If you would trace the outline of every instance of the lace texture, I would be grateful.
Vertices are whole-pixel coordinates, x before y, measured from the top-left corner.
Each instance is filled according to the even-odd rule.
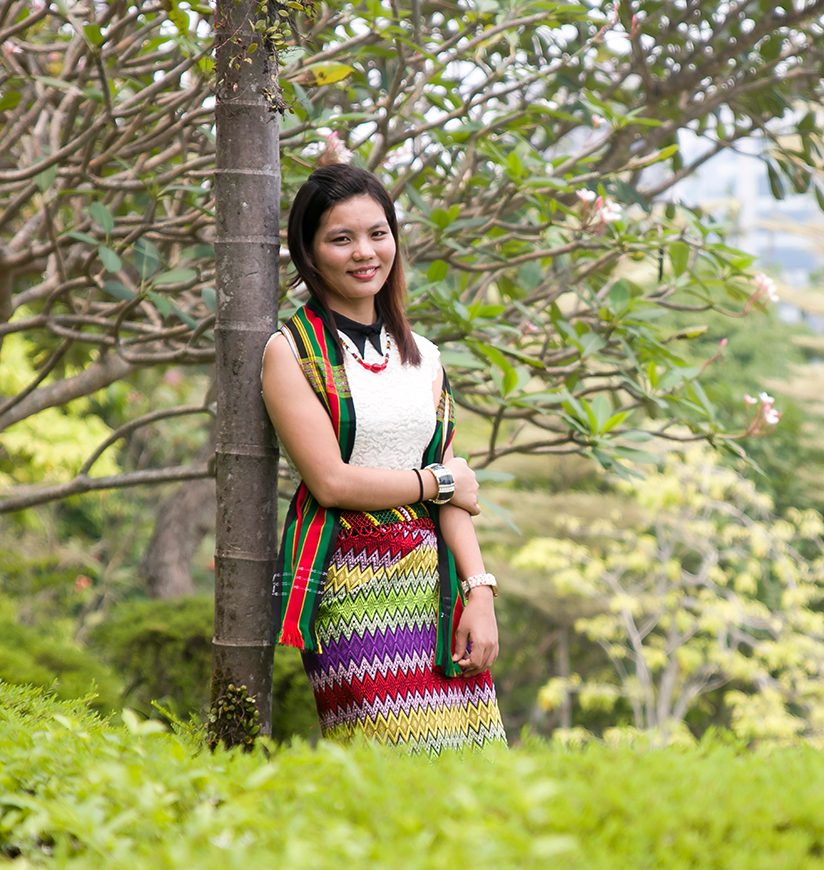
[[[355,406],[356,436],[350,464],[397,469],[418,467],[434,430],[436,422],[432,383],[441,373],[440,355],[436,346],[424,337],[413,334],[422,356],[422,362],[419,368],[402,364],[397,347],[393,340],[386,369],[380,372],[370,372],[356,362],[348,352],[345,356],[345,368]],[[367,341],[364,359],[366,363],[381,363],[382,357]],[[383,329],[380,344],[385,347],[386,337]],[[346,336],[342,336],[342,341],[352,346]]]

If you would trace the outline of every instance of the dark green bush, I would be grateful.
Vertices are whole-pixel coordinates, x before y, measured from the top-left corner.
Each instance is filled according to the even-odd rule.
[[[49,689],[59,697],[67,699],[94,694],[93,708],[103,711],[109,711],[119,706],[120,685],[117,677],[111,670],[84,650],[58,637],[47,636],[42,629],[21,625],[11,620],[0,618],[0,679],[10,683],[23,685],[28,684]]]
[[[212,659],[213,601],[208,595],[170,600],[134,600],[118,605],[104,622],[90,633],[89,644],[122,675],[126,687],[122,702],[147,715],[153,715],[152,700],[170,709],[176,716],[186,718],[190,713],[203,718],[209,704]],[[273,738],[285,739],[293,735],[316,736],[318,731],[313,697],[296,650],[279,648],[275,657],[273,725]]]

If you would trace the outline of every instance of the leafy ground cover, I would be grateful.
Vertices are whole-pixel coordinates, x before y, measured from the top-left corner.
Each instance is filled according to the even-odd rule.
[[[14,866],[247,868],[261,866],[436,868],[444,867],[687,868],[814,868],[824,861],[824,826],[820,799],[824,791],[824,757],[806,746],[754,751],[719,737],[691,746],[660,749],[600,743],[572,750],[528,740],[515,750],[466,757],[408,758],[378,747],[296,743],[287,747],[261,746],[252,753],[220,750],[210,755],[193,735],[175,734],[126,710],[122,718],[105,720],[90,711],[84,702],[57,700],[37,690],[0,684],[0,856]]]

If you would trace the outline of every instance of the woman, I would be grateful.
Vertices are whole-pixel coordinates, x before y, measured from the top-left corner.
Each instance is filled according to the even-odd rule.
[[[505,740],[489,668],[499,651],[493,601],[495,578],[485,570],[470,514],[478,514],[475,474],[452,451],[452,400],[436,346],[410,331],[403,308],[405,288],[394,205],[382,184],[370,172],[338,163],[315,171],[297,193],[289,219],[288,240],[292,261],[311,298],[267,343],[262,370],[264,400],[280,439],[302,478],[286,519],[273,592],[278,598],[278,642],[302,648],[325,737],[344,740],[360,733],[384,742],[432,752]]]

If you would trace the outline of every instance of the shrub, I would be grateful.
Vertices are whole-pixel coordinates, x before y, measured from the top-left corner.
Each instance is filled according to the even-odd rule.
[[[89,635],[89,642],[122,676],[126,685],[123,702],[147,715],[152,715],[152,700],[168,708],[178,716],[204,716],[209,703],[212,661],[213,601],[209,595],[168,600],[133,600],[121,604]],[[286,739],[292,735],[317,736],[318,730],[313,697],[296,650],[279,648],[276,653],[273,686],[274,702],[272,727],[274,739]]]
[[[11,619],[0,618],[0,679],[16,684],[28,684],[51,689],[59,698],[73,698],[93,693],[92,706],[102,711],[109,711],[119,706],[120,684],[115,674],[86,651],[66,641],[45,635],[41,629],[18,624]]]
[[[242,868],[264,866],[407,868],[481,868],[562,866],[569,870],[658,867],[769,870],[819,868],[824,847],[819,798],[824,791],[824,756],[807,745],[766,752],[748,752],[740,743],[714,738],[693,746],[655,750],[645,744],[610,746],[595,741],[577,752],[538,742],[474,757],[451,753],[436,759],[411,757],[372,745],[339,746],[321,741],[315,749],[301,741],[245,753],[239,750],[208,752],[189,735],[168,733],[158,721],[144,721],[125,710],[122,724],[92,715],[78,702],[57,701],[38,691],[0,684],[0,855],[55,866]]]

